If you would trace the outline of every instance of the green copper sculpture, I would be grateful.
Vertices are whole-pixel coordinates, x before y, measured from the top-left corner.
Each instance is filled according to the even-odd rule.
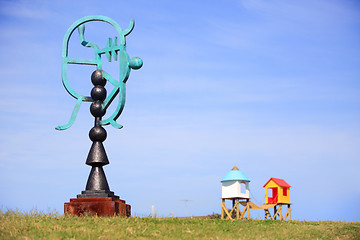
[[[75,106],[70,119],[67,124],[56,127],[57,130],[64,130],[72,126],[75,120],[82,102],[94,102],[93,98],[79,94],[69,85],[67,74],[68,64],[73,64],[92,65],[96,66],[97,70],[101,72],[104,79],[115,87],[104,101],[102,107],[104,111],[105,111],[116,97],[119,93],[119,99],[117,107],[114,113],[106,119],[100,121],[100,125],[106,125],[110,124],[114,127],[119,129],[123,126],[116,122],[122,111],[125,105],[126,87],[126,82],[129,76],[131,69],[140,69],[143,63],[141,59],[137,57],[131,58],[130,59],[126,51],[126,42],[125,37],[130,34],[134,27],[134,20],[131,20],[127,29],[123,30],[121,28],[114,20],[104,16],[95,15],[82,18],[73,23],[66,33],[63,41],[62,58],[62,81],[65,88],[70,95],[77,99]],[[101,21],[111,24],[117,31],[120,37],[109,38],[105,47],[101,48],[95,43],[85,41],[85,23],[92,21]],[[94,59],[86,59],[70,58],[68,55],[68,48],[70,37],[77,27],[81,44],[82,46],[92,48],[94,52]],[[107,61],[111,62],[112,60],[119,61],[119,76],[118,81],[112,76],[102,69],[102,55],[106,55]]]
[[[64,204],[65,213],[80,215],[85,211],[91,212],[100,216],[113,216],[115,215],[130,216],[131,212],[131,206],[127,204],[111,191],[107,181],[103,166],[110,164],[103,144],[107,137],[107,133],[103,126],[109,124],[119,129],[123,126],[116,122],[122,112],[125,104],[126,84],[131,69],[137,69],[141,68],[143,63],[140,58],[129,58],[126,49],[126,44],[125,37],[130,34],[134,27],[134,21],[131,20],[128,28],[124,30],[114,21],[108,17],[95,15],[82,18],[73,23],[66,33],[63,41],[62,58],[62,81],[65,88],[70,95],[76,99],[76,103],[70,119],[68,123],[64,125],[56,127],[57,130],[64,130],[72,126],[77,116],[80,106],[82,102],[91,102],[90,111],[95,119],[94,124],[89,133],[89,138],[93,142],[86,160],[86,164],[92,167],[89,175],[85,190],[78,194],[76,199],[70,199],[70,202]],[[94,86],[90,92],[90,96],[85,96],[78,93],[70,86],[67,75],[69,64],[92,65],[96,67],[95,71],[91,74],[91,81]],[[94,21],[99,21],[107,23],[111,25],[116,29],[118,36],[113,39],[109,38],[105,47],[101,49],[96,43],[86,41],[85,34],[85,23]],[[69,41],[72,34],[77,28],[81,45],[91,49],[94,53],[94,58],[86,59],[70,58],[68,53],[69,47]],[[107,73],[103,67],[103,60],[111,62],[113,60],[119,62],[119,75],[118,79]],[[119,94],[119,98],[117,106],[113,114],[107,118],[103,119],[107,109]],[[113,87],[108,96],[105,86],[108,81]]]

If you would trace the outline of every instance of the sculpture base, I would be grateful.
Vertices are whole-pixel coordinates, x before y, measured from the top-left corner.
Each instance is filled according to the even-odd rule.
[[[77,195],[77,198],[103,198],[110,197],[114,198],[119,199],[119,196],[115,195],[114,192],[107,190],[84,190],[86,191],[82,191],[82,193]]]
[[[64,213],[67,215],[71,215],[82,216],[86,214],[95,215],[103,217],[122,216],[127,217],[131,217],[131,206],[125,203],[125,201],[117,198],[111,197],[105,197],[103,198],[71,198],[69,203],[64,203]]]

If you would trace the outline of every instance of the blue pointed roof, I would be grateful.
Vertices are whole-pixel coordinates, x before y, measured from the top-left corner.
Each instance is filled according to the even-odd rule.
[[[250,180],[235,166],[232,170],[225,175],[221,181],[222,182],[226,181],[230,181],[237,180],[250,182]]]

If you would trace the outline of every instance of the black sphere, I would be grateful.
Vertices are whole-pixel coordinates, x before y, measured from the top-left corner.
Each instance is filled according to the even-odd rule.
[[[106,111],[104,108],[103,110],[102,101],[96,100],[98,101],[95,101],[91,104],[90,109],[91,114],[95,117],[101,117],[105,115]]]
[[[101,70],[97,70],[93,72],[91,76],[91,80],[94,86],[98,85],[105,86],[106,84],[106,79],[104,78],[103,77],[102,71]]]
[[[98,85],[94,87],[91,92],[91,96],[93,100],[101,100],[101,101],[105,100],[107,92],[106,89],[102,86]]]
[[[103,142],[107,137],[107,133],[105,129],[103,127],[99,126],[95,126],[90,130],[89,135],[90,139],[94,142],[96,141]]]

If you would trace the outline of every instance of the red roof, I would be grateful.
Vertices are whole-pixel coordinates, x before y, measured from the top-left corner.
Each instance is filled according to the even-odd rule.
[[[290,188],[291,186],[286,182],[282,179],[276,178],[270,178],[263,187],[264,187],[272,180],[277,184],[282,187],[286,187]]]

